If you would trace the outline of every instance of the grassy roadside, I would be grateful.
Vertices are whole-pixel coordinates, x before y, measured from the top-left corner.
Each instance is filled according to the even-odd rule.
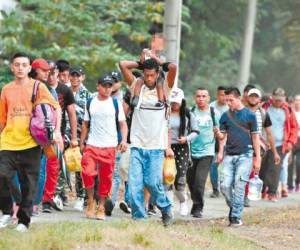
[[[207,221],[203,221],[195,223],[187,223],[183,221],[177,221],[172,227],[164,228],[158,221],[137,222],[129,220],[121,220],[117,222],[99,222],[95,221],[79,222],[70,222],[47,224],[37,224],[32,226],[29,232],[22,234],[15,232],[12,228],[0,231],[0,249],[9,249],[20,250],[27,249],[34,250],[47,249],[51,250],[66,249],[165,249],[229,249],[262,249],[255,243],[249,240],[238,237],[226,231],[226,227]]]

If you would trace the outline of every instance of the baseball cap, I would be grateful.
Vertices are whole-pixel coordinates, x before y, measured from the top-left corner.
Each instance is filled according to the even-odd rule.
[[[285,98],[285,91],[281,88],[278,88],[274,89],[274,90],[272,94],[274,99],[277,100],[281,100],[284,96]]]
[[[98,80],[98,84],[104,85],[108,84],[112,85],[116,82],[115,81],[110,75],[105,75],[104,77],[100,77]]]
[[[184,93],[182,89],[178,88],[173,88],[171,93],[170,100],[169,99],[170,103],[177,103],[181,104],[182,103],[182,99],[184,99]]]
[[[116,82],[120,82],[122,80],[122,76],[120,72],[118,71],[113,71],[109,74],[115,81]]]
[[[253,88],[249,90],[248,95],[249,96],[254,95],[252,94],[256,94],[260,99],[262,96],[261,91],[259,89]]]
[[[75,73],[77,73],[79,75],[84,75],[84,69],[79,65],[75,65],[71,67],[69,72],[70,74],[71,75]]]
[[[37,68],[44,70],[50,70],[52,68],[45,59],[41,58],[38,58],[36,59],[32,62],[31,67],[34,69],[39,69]]]

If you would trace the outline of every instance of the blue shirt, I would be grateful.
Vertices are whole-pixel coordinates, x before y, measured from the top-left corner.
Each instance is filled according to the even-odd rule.
[[[268,109],[268,113],[272,122],[272,126],[271,128],[275,143],[275,147],[282,146],[284,138],[284,129],[286,117],[285,115],[285,111],[281,108],[276,108],[271,105]]]
[[[238,155],[246,153],[253,149],[251,133],[259,133],[256,117],[255,113],[251,111],[247,108],[244,108],[238,111],[228,111],[224,113],[221,117],[220,122],[220,129],[222,133],[227,133],[226,150],[226,154],[231,155]]]
[[[204,111],[197,109],[199,108],[194,108],[196,109],[192,112],[194,116],[196,123],[196,125],[200,133],[199,134],[196,138],[192,140],[191,147],[191,151],[193,159],[194,158],[200,158],[206,156],[214,156],[215,152],[215,138],[213,130],[213,122],[210,110],[210,108]],[[219,116],[220,118],[218,111],[215,110],[215,117],[216,125],[218,128],[219,124]]]

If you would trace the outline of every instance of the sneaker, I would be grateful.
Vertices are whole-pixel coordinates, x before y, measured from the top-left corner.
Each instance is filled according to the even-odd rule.
[[[19,223],[15,229],[17,231],[21,233],[27,232],[28,231],[28,227],[21,223]]]
[[[188,206],[187,201],[182,202],[180,203],[180,207],[179,212],[181,216],[187,216],[188,214]]]
[[[112,210],[113,212],[114,205],[110,197],[107,197],[105,201],[105,215],[110,216],[112,215]]]
[[[62,198],[58,195],[56,195],[53,200],[53,203],[51,204],[55,210],[59,211],[63,211],[64,205]]]
[[[300,184],[297,184],[295,190],[295,192],[300,192]]]
[[[210,198],[218,198],[220,194],[219,195],[219,191],[212,191],[214,192],[210,194]]]
[[[120,209],[124,212],[128,214],[132,213],[131,212],[131,209],[128,204],[124,201],[121,201],[119,205]]]
[[[74,210],[75,209],[79,211],[83,211],[84,205],[84,199],[83,198],[80,198],[76,199],[74,206]]]
[[[87,204],[87,208],[86,209],[85,214],[87,218],[95,218],[95,200],[88,200]]]
[[[277,202],[278,200],[276,195],[268,195],[268,200],[272,202]]]
[[[149,203],[147,213],[149,216],[156,215],[157,213],[154,205],[150,204]]]
[[[12,223],[12,221],[13,221],[11,216],[9,215],[2,215],[2,217],[0,219],[0,229],[7,227],[8,225]]]
[[[102,207],[99,206],[96,212],[96,219],[99,220],[105,220],[105,209],[106,208]]]
[[[234,227],[238,227],[243,225],[242,221],[240,221],[242,220],[235,217],[232,217],[231,219],[230,226]]]
[[[284,190],[282,190],[281,193],[281,197],[284,198],[288,197],[288,191]]]
[[[52,211],[52,207],[50,202],[46,202],[42,203],[42,212],[45,213],[51,213]]]
[[[164,102],[158,101],[155,105],[155,107],[164,107]]]
[[[229,222],[229,226],[230,226],[232,219],[232,210],[231,206],[229,212],[228,216]]]
[[[162,221],[164,226],[166,227],[172,224],[174,218],[171,211],[167,212],[162,212]]]
[[[59,196],[62,201],[63,205],[64,206],[68,206],[69,202],[68,204],[68,197],[64,194],[60,194]]]
[[[247,197],[245,197],[244,200],[244,207],[251,207],[249,198]]]
[[[202,210],[200,209],[195,209],[192,214],[192,217],[197,218],[202,218]]]

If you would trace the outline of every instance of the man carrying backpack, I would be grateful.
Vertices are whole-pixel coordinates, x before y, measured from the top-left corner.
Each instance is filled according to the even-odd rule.
[[[152,58],[144,61],[143,63],[131,61],[121,61],[119,65],[125,79],[129,86],[132,94],[133,93],[137,82],[143,83],[139,97],[139,101],[133,112],[131,127],[131,133],[130,137],[131,145],[130,165],[129,169],[128,180],[132,212],[133,219],[142,219],[147,218],[144,203],[144,186],[146,186],[157,206],[161,210],[163,223],[166,227],[172,223],[173,217],[171,210],[171,204],[164,191],[162,180],[162,165],[164,158],[164,152],[166,156],[174,156],[171,146],[171,140],[168,141],[168,122],[167,111],[165,105],[157,106],[158,100],[158,94],[155,87],[159,76],[159,62]],[[164,71],[168,73],[164,83],[164,95],[168,97],[173,86],[177,70],[176,65],[167,61],[161,65]],[[143,69],[143,77],[136,79],[130,69],[136,69],[138,68]]]
[[[121,102],[116,99],[111,97],[112,87],[114,80],[111,76],[107,75],[107,76],[100,78],[97,85],[98,95],[89,100],[86,108],[80,141],[80,147],[83,153],[82,164],[82,176],[88,199],[87,204],[87,208],[85,212],[87,218],[95,218],[99,220],[105,220],[105,201],[111,190],[112,182],[112,178],[116,156],[116,149],[118,145],[118,140],[121,139],[119,142],[119,148],[121,152],[126,151],[127,144],[126,141],[128,131],[124,111]],[[96,212],[95,210],[94,189],[96,173],[100,180],[98,190],[100,201]],[[118,130],[121,131],[121,138],[118,138]]]
[[[19,209],[17,214],[18,222],[17,231],[23,232],[28,229],[30,222],[30,215],[33,203],[37,190],[40,168],[41,148],[37,144],[30,133],[30,123],[33,107],[38,104],[43,103],[49,104],[57,110],[59,106],[50,93],[46,86],[42,83],[39,84],[34,104],[32,102],[34,80],[27,76],[31,69],[30,60],[28,56],[22,53],[18,53],[13,56],[11,64],[11,69],[16,79],[3,87],[1,95],[0,122],[1,140],[0,163],[0,208],[3,214],[0,220],[0,228],[6,227],[12,220],[11,216],[12,212],[12,196],[16,198]],[[13,179],[17,173],[20,183],[21,194],[11,193],[18,190],[13,183]],[[57,125],[54,134],[59,137],[60,133]]]
[[[195,100],[196,106],[192,108],[191,112],[192,112],[194,116],[200,133],[192,140],[191,147],[191,154],[193,163],[192,167],[188,169],[187,174],[187,180],[190,191],[193,204],[191,211],[192,216],[196,218],[201,218],[204,205],[204,192],[206,180],[208,175],[213,158],[215,154],[215,142],[220,135],[219,129],[215,129],[219,126],[219,113],[214,108],[209,106],[209,102],[210,98],[208,91],[204,88],[197,88],[195,96]]]

